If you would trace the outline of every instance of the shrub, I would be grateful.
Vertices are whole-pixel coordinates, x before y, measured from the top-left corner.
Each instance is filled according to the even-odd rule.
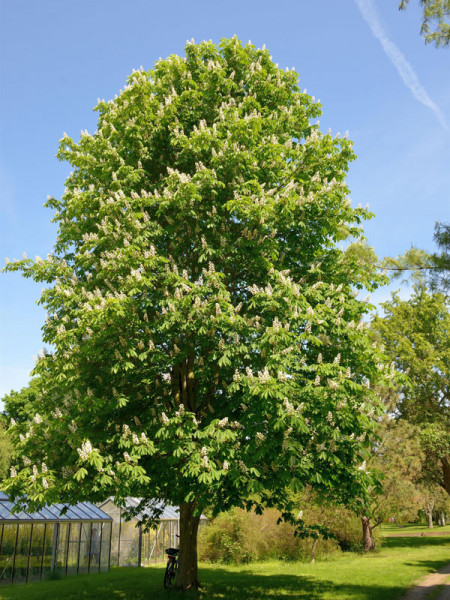
[[[199,537],[199,559],[207,561],[239,564],[255,561],[272,559],[289,560],[310,560],[313,540],[309,538],[303,539],[294,536],[294,528],[285,523],[277,524],[280,513],[274,509],[267,509],[262,516],[239,509],[234,509],[226,513],[223,513],[208,523],[201,531]],[[316,558],[323,558],[338,550],[338,544],[334,541],[320,538],[316,550]]]

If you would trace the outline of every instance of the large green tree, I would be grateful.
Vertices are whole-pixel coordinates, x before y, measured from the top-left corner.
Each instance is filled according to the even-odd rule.
[[[297,73],[277,68],[268,51],[231,39],[220,42],[187,43],[185,57],[173,56],[157,62],[153,70],[133,72],[117,99],[97,104],[98,128],[92,135],[83,131],[79,143],[64,135],[58,157],[74,166],[62,198],[47,200],[60,229],[54,251],[45,259],[25,259],[6,266],[47,285],[39,302],[49,311],[43,337],[55,350],[43,354],[35,370],[40,388],[33,419],[15,418],[10,429],[16,440],[16,456],[7,489],[14,495],[26,493],[32,506],[57,500],[102,499],[111,495],[119,502],[131,494],[150,506],[155,498],[180,506],[181,527],[179,584],[184,588],[197,587],[196,539],[199,515],[207,505],[215,512],[235,506],[278,506],[290,518],[292,493],[309,484],[321,494],[347,501],[363,494],[370,477],[362,464],[378,404],[371,387],[380,376],[378,350],[372,347],[363,319],[370,305],[356,298],[359,288],[374,289],[383,279],[354,252],[338,247],[342,238],[362,236],[361,222],[371,214],[351,205],[344,176],[354,155],[349,139],[321,133],[315,120],[321,113],[320,103],[299,88]]]
[[[373,324],[379,332],[385,345],[387,354],[391,356],[397,370],[406,375],[396,407],[397,415],[419,426],[422,448],[426,452],[427,462],[424,466],[428,481],[438,482],[450,495],[450,315],[447,296],[440,293],[430,293],[424,285],[417,285],[410,299],[404,301],[395,293],[391,300],[383,304],[384,316],[376,319]]]

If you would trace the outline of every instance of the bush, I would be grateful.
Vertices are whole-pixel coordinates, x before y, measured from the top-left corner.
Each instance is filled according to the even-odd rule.
[[[328,527],[331,532],[336,536],[339,548],[343,551],[363,552],[363,547],[362,526],[361,519],[353,512],[342,506],[327,504],[320,504],[313,494],[305,493],[301,498],[301,502],[304,507],[303,512],[303,518],[307,524],[319,523],[321,525]],[[373,530],[374,541],[376,545],[381,545],[381,539],[378,532],[378,528]]]
[[[303,539],[294,536],[294,528],[285,523],[277,524],[280,513],[274,509],[267,509],[263,515],[257,515],[253,512],[249,513],[240,509],[234,509],[226,513],[222,513],[201,529],[199,536],[199,558],[206,561],[239,564],[262,560],[276,559],[285,560],[310,560],[313,540],[309,538]],[[316,550],[316,558],[323,558],[338,550],[338,544],[334,541],[320,538]]]

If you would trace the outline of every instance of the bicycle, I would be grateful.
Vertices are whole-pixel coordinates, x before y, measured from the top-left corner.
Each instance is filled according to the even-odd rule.
[[[164,577],[164,588],[167,589],[175,582],[178,573],[179,563],[178,556],[179,558],[179,549],[173,548],[169,548],[164,551],[168,556],[168,560]]]

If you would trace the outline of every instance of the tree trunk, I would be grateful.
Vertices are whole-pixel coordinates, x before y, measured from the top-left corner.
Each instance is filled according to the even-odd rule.
[[[198,589],[200,586],[198,579],[197,554],[197,536],[200,517],[193,515],[195,502],[181,504],[180,509],[180,540],[179,569],[177,581],[177,585],[183,590]]]
[[[312,544],[311,555],[311,563],[314,564],[315,562],[316,555],[316,551],[319,539],[317,536],[316,539],[315,537]]]
[[[370,518],[366,516],[361,516],[362,525],[363,531],[364,552],[371,551],[375,549],[375,545],[373,539],[372,528],[370,524]]]
[[[443,486],[446,491],[450,496],[450,457],[446,457],[441,459],[442,468],[443,472]]]
[[[440,525],[444,527],[445,527],[446,523],[445,511],[441,511],[440,514]]]
[[[432,510],[430,510],[426,512],[428,519],[428,528],[433,528],[433,523],[432,514],[433,516]]]

